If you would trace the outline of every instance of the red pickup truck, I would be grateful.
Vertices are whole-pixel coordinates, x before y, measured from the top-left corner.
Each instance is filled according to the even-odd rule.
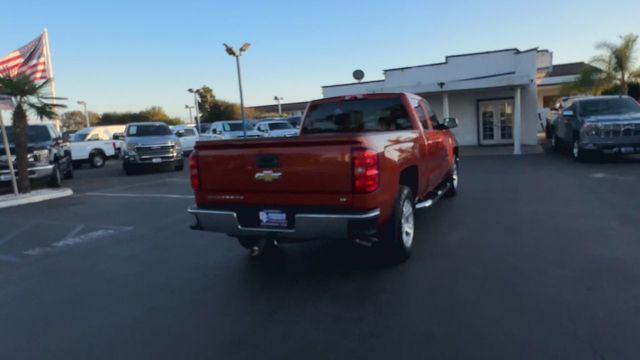
[[[427,101],[417,95],[406,93],[381,93],[328,98],[313,101],[308,105],[298,137],[249,139],[198,142],[189,160],[191,182],[197,204],[188,210],[197,219],[193,229],[223,233],[238,239],[241,245],[257,253],[268,243],[317,239],[350,239],[362,244],[384,248],[385,254],[398,260],[409,258],[414,238],[414,209],[429,207],[442,197],[455,195],[458,187],[458,147],[456,139],[449,129],[458,125],[455,117],[439,121]]]

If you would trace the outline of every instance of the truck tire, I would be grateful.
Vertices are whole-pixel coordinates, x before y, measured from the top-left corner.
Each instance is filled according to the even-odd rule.
[[[571,150],[571,154],[574,160],[581,162],[588,160],[590,154],[589,154],[587,150],[581,148],[580,145],[580,139],[578,134],[574,135],[574,139]]]
[[[52,172],[51,176],[48,182],[48,186],[53,188],[57,188],[61,187],[62,183],[62,176],[59,165],[58,163],[55,163]]]
[[[457,195],[459,180],[459,160],[456,156],[454,163],[452,171],[449,177],[448,182],[449,188],[445,194],[446,197],[453,197]]]
[[[382,230],[382,241],[387,259],[395,263],[403,262],[410,257],[414,238],[414,197],[411,189],[407,186],[400,186],[399,192],[393,208],[393,214]]]
[[[180,162],[176,165],[175,166],[175,171],[183,171],[184,167],[184,163],[181,159]]]
[[[73,171],[73,166],[70,164],[68,164],[68,167],[63,176],[65,180],[73,179],[74,176]]]
[[[89,161],[92,168],[101,168],[105,166],[105,162],[106,158],[104,154],[101,152],[95,151],[97,152],[92,152],[89,157]]]

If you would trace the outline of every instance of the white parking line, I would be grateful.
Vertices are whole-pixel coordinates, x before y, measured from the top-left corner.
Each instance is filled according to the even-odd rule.
[[[165,194],[138,194],[116,193],[89,192],[81,195],[94,196],[119,197],[138,197],[167,198],[191,199],[195,197],[192,195],[187,195]]]

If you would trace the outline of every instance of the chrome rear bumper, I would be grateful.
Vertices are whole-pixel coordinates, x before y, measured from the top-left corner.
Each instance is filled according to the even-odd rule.
[[[195,216],[197,222],[192,228],[198,230],[224,233],[230,236],[246,236],[271,237],[297,239],[312,239],[316,238],[331,239],[341,239],[355,237],[375,231],[380,210],[377,209],[362,213],[338,214],[308,213],[299,213],[295,215],[295,227],[291,228],[259,227],[245,227],[240,224],[237,213],[233,211],[223,211],[198,208],[194,206],[188,209],[189,213]]]

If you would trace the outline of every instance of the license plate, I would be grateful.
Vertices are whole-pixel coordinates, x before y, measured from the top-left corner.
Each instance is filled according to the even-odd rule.
[[[152,161],[152,163],[161,163],[162,159],[160,158],[153,158]]]
[[[11,175],[9,174],[2,174],[4,175],[0,175],[0,181],[7,181],[11,180]]]
[[[287,227],[288,223],[286,213],[278,210],[265,210],[259,212],[259,216],[262,226]]]
[[[627,154],[629,153],[633,153],[635,152],[635,148],[633,147],[622,147],[621,149],[621,153]]]

